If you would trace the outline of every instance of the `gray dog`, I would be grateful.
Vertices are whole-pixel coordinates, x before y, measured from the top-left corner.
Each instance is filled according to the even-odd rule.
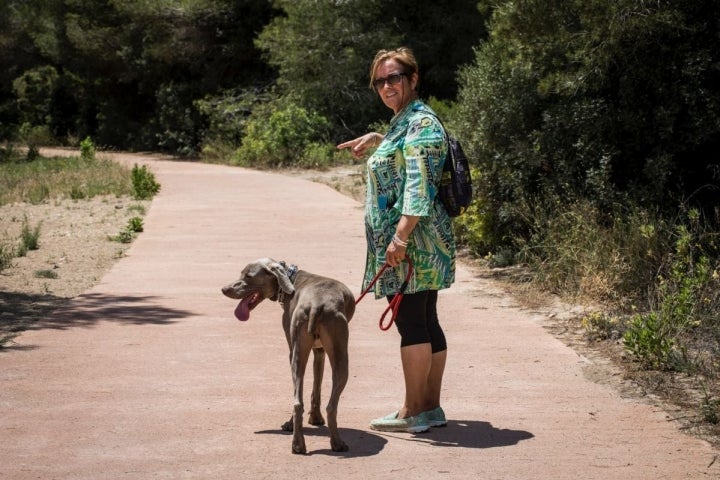
[[[282,324],[290,350],[290,362],[295,398],[293,416],[281,428],[286,431],[293,431],[292,453],[306,454],[306,447],[302,429],[303,401],[303,379],[310,352],[314,353],[313,370],[314,378],[309,423],[313,425],[324,425],[324,420],[320,411],[320,393],[326,352],[332,369],[332,390],[326,410],[332,451],[347,451],[348,447],[339,436],[337,425],[337,409],[339,398],[348,380],[348,323],[356,310],[354,296],[347,286],[336,280],[316,275],[268,258],[263,258],[248,264],[237,281],[222,288],[223,294],[230,298],[242,300],[234,312],[240,321],[248,320],[251,309],[267,298],[279,302],[283,308]]]

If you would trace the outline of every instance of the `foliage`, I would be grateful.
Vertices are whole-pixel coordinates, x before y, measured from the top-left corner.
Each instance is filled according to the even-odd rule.
[[[135,233],[139,233],[144,231],[144,223],[142,218],[137,216],[129,219],[126,229],[130,231]]]
[[[391,10],[404,13],[397,16],[388,11],[387,3],[376,0],[358,0],[351,2],[318,2],[311,0],[276,0],[272,3],[284,13],[272,19],[259,35],[256,43],[267,55],[268,63],[278,70],[277,87],[280,95],[290,95],[301,106],[325,116],[333,127],[330,138],[335,142],[364,132],[368,124],[388,115],[387,110],[368,87],[369,68],[376,51],[406,45],[413,47],[421,67],[423,95],[451,99],[457,90],[455,73],[458,66],[472,60],[472,46],[485,37],[484,18],[475,2],[452,0],[441,4],[405,1],[394,2]]]
[[[486,241],[495,246],[511,245],[532,235],[531,221],[538,199],[550,207],[555,198],[571,203],[581,199],[592,203],[599,211],[613,211],[616,204],[656,207],[671,216],[681,202],[687,200],[711,213],[720,202],[714,155],[720,135],[720,91],[714,86],[720,74],[715,67],[720,44],[717,28],[720,9],[712,0],[669,2],[637,2],[633,0],[544,1],[523,0],[503,3],[493,12],[490,39],[477,48],[475,64],[462,69],[458,102],[459,136],[479,165],[478,191],[484,206],[482,223]]]
[[[41,223],[39,223],[33,228],[30,227],[27,217],[25,217],[22,226],[20,238],[20,244],[16,255],[20,257],[25,256],[27,251],[35,250],[39,249],[40,244],[39,242]]]
[[[136,163],[131,170],[132,192],[133,197],[138,200],[143,200],[150,199],[159,192],[161,185],[156,180],[154,174],[150,171],[146,165],[139,166]]]
[[[26,71],[13,81],[13,92],[17,100],[16,106],[20,115],[20,122],[36,126],[47,125],[50,120],[53,96],[59,77],[57,70],[51,65],[43,65]]]
[[[135,233],[128,229],[122,229],[117,235],[113,236],[108,236],[109,240],[125,244],[132,243],[135,237]]]
[[[248,88],[246,89],[228,89],[213,95],[208,95],[201,99],[195,101],[195,105],[207,124],[207,129],[204,135],[201,147],[201,153],[204,160],[226,161],[232,157],[233,152],[239,148],[241,144],[247,121],[254,107],[271,101],[273,97],[270,92],[260,88]]]
[[[536,284],[547,290],[583,299],[602,302],[619,307],[644,296],[649,285],[653,283],[657,271],[661,265],[663,252],[667,250],[671,233],[658,215],[640,208],[629,209],[618,206],[611,215],[601,211],[589,201],[564,202],[560,199],[545,202],[538,200],[532,205],[524,206],[530,213],[531,217],[528,221],[531,233],[527,239],[516,240],[518,259],[529,265],[533,271]]]
[[[287,99],[280,99],[273,103],[266,104],[255,109],[245,125],[246,129],[242,146],[236,151],[234,159],[238,165],[261,167],[291,165],[301,162],[306,162],[308,158],[323,151],[316,143],[326,136],[329,125],[326,119],[315,112],[309,111]]]
[[[278,70],[277,85],[280,95],[292,95],[294,100],[300,107],[317,112],[326,117],[332,124],[343,129],[340,133],[342,137],[365,128],[369,121],[383,112],[381,106],[373,100],[372,94],[367,85],[367,69],[377,49],[400,43],[400,38],[390,32],[387,23],[376,22],[383,3],[376,0],[360,0],[353,2],[316,2],[312,0],[276,0],[272,3],[285,14],[274,17],[258,36],[256,44],[267,56],[267,62]]]
[[[52,136],[47,126],[34,126],[26,122],[19,127],[18,134],[18,139],[27,146],[26,161],[33,161],[39,158],[39,145],[47,145],[52,143]]]
[[[712,233],[708,238],[699,231],[699,212],[692,210],[688,213],[689,224],[697,227],[693,232],[684,223],[677,225],[674,249],[658,278],[654,301],[648,313],[640,313],[633,316],[623,338],[625,347],[630,352],[647,368],[672,369],[682,369],[682,363],[679,359],[689,360],[689,352],[692,348],[692,332],[703,331],[703,343],[713,342],[719,344],[720,336],[717,327],[716,313],[720,307],[720,300],[718,290],[720,286],[718,265],[711,262],[709,254],[717,258],[716,234]]]
[[[109,240],[114,241],[121,243],[131,243],[136,237],[138,233],[143,232],[144,228],[143,222],[142,218],[138,217],[133,217],[128,220],[126,227],[120,231],[117,235],[113,236],[108,236]]]
[[[95,159],[95,147],[90,137],[86,137],[80,144],[80,155],[83,160],[87,161],[91,161]]]
[[[368,124],[388,112],[367,87],[368,66],[376,50],[407,44],[415,49],[423,69],[423,93],[450,100],[457,90],[456,67],[472,60],[472,48],[486,33],[483,27],[489,8],[461,0],[451,0],[440,5],[399,0],[390,11],[380,0],[355,0],[351,2],[325,2],[286,0],[239,2],[228,0],[134,0],[126,2],[99,0],[29,0],[22,2],[0,1],[3,16],[0,23],[0,63],[9,67],[0,72],[0,139],[13,138],[22,124],[45,128],[56,140],[71,144],[90,135],[102,147],[160,150],[191,157],[203,150],[216,157],[236,148],[241,144],[238,125],[249,112],[242,108],[237,95],[274,91],[274,96],[293,96],[296,103],[309,111],[316,111],[331,122],[331,142],[362,132]],[[235,109],[241,116],[226,115]]]
[[[22,123],[49,127],[53,135],[62,140],[91,136],[101,145],[123,148],[163,149],[182,154],[196,152],[205,126],[193,105],[194,100],[227,88],[250,86],[271,75],[253,44],[254,35],[269,19],[273,11],[268,1],[236,2],[229,0],[186,0],[180,4],[171,0],[115,2],[100,0],[31,0],[13,3],[3,0],[0,4],[4,15],[0,23],[0,62],[9,67],[0,73],[0,139],[10,138]]]

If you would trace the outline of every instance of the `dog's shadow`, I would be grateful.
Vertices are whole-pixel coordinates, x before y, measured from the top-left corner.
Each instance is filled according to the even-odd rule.
[[[532,433],[522,430],[500,429],[495,427],[489,422],[469,420],[450,420],[446,427],[433,428],[428,432],[416,434],[374,432],[370,431],[344,428],[339,428],[340,435],[350,448],[348,452],[334,452],[330,449],[320,449],[309,453],[330,455],[347,458],[365,457],[379,454],[388,442],[388,438],[427,443],[434,446],[447,447],[482,449],[512,446],[534,437]],[[326,437],[329,444],[329,433],[327,427],[323,426],[319,427],[305,426],[304,431],[305,436]],[[278,434],[291,437],[293,432],[286,432],[280,429],[254,432],[258,434]]]
[[[321,454],[330,455],[342,458],[354,458],[365,457],[375,455],[382,451],[388,440],[379,435],[367,431],[345,428],[337,428],[343,441],[349,446],[349,451],[343,452],[334,452],[330,448],[315,450],[307,453],[312,454]],[[325,437],[329,448],[330,439],[329,431],[326,426],[311,426],[305,425],[303,431],[305,437]],[[287,436],[289,441],[294,433],[278,429],[273,430],[266,430],[254,432],[257,434],[276,434]]]

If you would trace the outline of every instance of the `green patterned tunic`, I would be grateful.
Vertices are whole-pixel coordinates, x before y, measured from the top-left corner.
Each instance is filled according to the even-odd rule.
[[[451,221],[437,195],[437,184],[440,177],[448,148],[446,135],[440,122],[423,102],[416,100],[409,104],[391,120],[390,127],[382,142],[367,162],[367,189],[365,209],[366,234],[368,247],[363,291],[385,263],[386,249],[396,231],[401,215],[417,216],[421,217],[408,240],[407,254],[413,262],[414,271],[405,293],[413,293],[426,290],[437,290],[449,287],[455,281],[455,245]],[[387,268],[377,283],[374,290],[376,298],[397,293],[407,273],[408,262],[403,262],[398,268]]]

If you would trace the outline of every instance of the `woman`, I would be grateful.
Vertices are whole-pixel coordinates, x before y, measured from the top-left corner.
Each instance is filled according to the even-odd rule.
[[[365,213],[367,244],[367,260],[363,291],[386,262],[390,266],[376,282],[375,296],[392,298],[406,277],[408,269],[407,256],[412,260],[414,271],[403,297],[395,322],[401,337],[401,358],[406,390],[404,403],[399,410],[370,422],[371,429],[386,431],[404,431],[415,433],[426,431],[432,426],[443,426],[448,424],[439,402],[447,353],[445,337],[437,316],[436,306],[438,290],[449,287],[455,279],[455,244],[450,220],[437,195],[437,187],[448,148],[445,131],[433,111],[418,98],[417,90],[419,79],[418,65],[412,51],[407,48],[378,51],[370,70],[370,86],[377,92],[384,104],[395,113],[385,136],[375,131],[341,144],[337,148],[351,148],[354,156],[361,157],[370,147],[377,147],[367,163],[367,191]]]

